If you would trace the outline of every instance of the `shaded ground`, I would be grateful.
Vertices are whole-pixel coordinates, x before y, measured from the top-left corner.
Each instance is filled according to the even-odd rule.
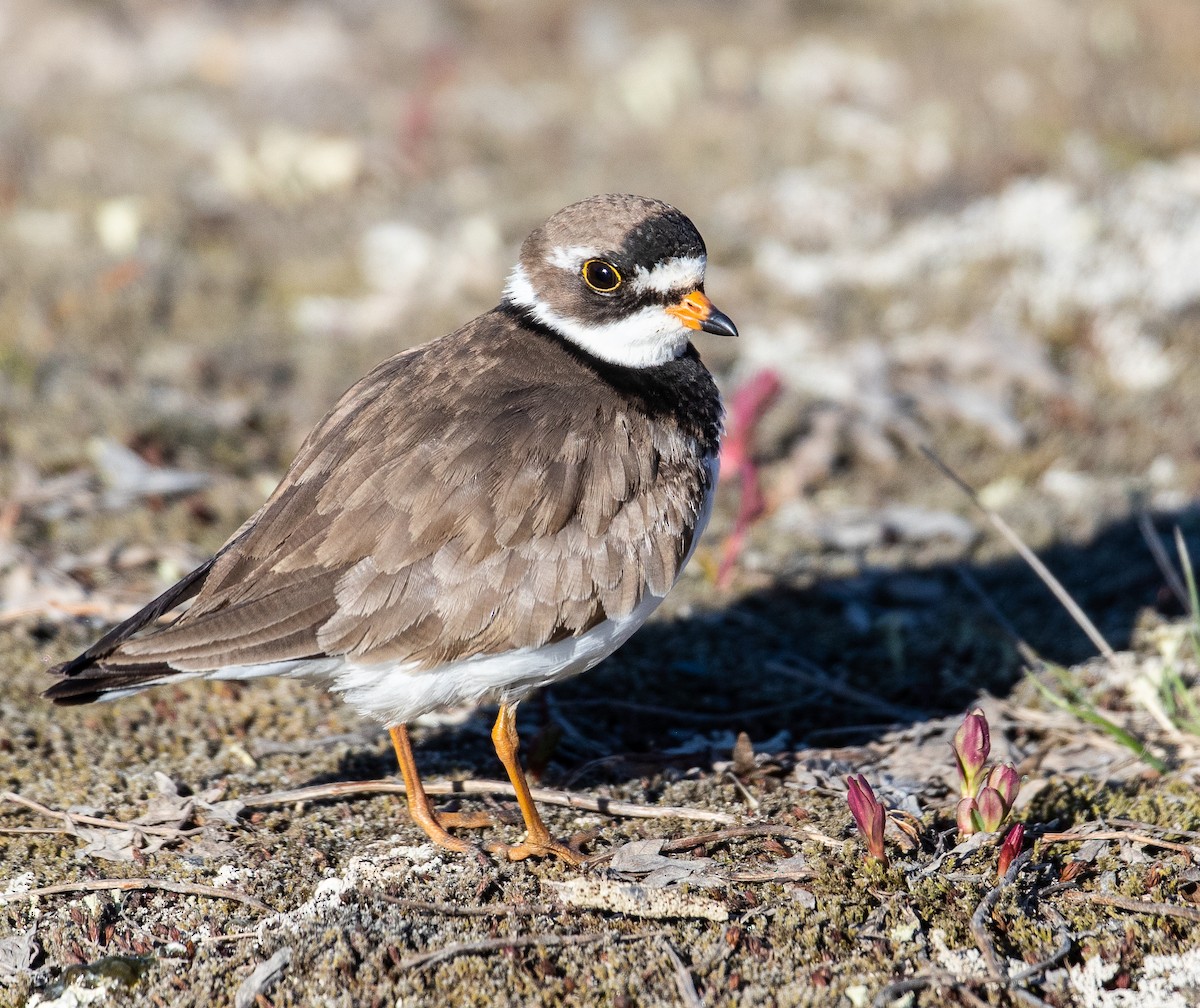
[[[0,1004],[235,1004],[449,1004],[1054,1004],[1187,1006],[1199,999],[1196,746],[1186,712],[1155,705],[1195,693],[1196,657],[1135,518],[1143,507],[1200,550],[1195,416],[1200,415],[1200,203],[1198,10],[1190,0],[1055,2],[558,6],[554,3],[289,5],[17,3],[0,14],[0,785],[27,803],[0,801]],[[372,793],[298,802],[263,799],[302,786],[388,777],[395,769],[385,736],[324,695],[293,683],[179,687],[100,707],[53,711],[39,700],[43,671],[216,549],[273,486],[305,431],[347,385],[385,355],[443,332],[492,304],[521,236],[560,204],[602,189],[642,192],[672,200],[695,218],[710,246],[709,294],[742,328],[740,344],[701,346],[729,396],[768,369],[783,389],[751,433],[766,509],[732,553],[740,484],[730,466],[709,536],[661,616],[600,669],[521,709],[525,751],[550,789],[708,815],[709,820],[641,819],[546,805],[550,827],[595,857],[591,907],[559,864],[481,864],[436,855],[393,795]],[[955,848],[952,731],[977,701],[988,711],[996,759],[1013,761],[1025,779],[1017,808],[1033,853],[990,910],[996,846]],[[1040,551],[1113,646],[1136,654],[1107,664],[1031,572],[910,445],[930,442]],[[432,781],[496,776],[485,712],[421,727],[418,759]],[[1150,745],[1151,766],[1023,681],[1014,633],[1072,674],[1039,669],[1041,681],[1084,698]],[[889,868],[865,860],[844,799],[846,774],[863,772],[915,838],[892,826]],[[31,889],[123,878],[175,887],[24,895]],[[447,801],[506,814],[506,797],[467,796]],[[461,942],[486,943],[436,962],[416,958]],[[150,823],[150,832],[110,827],[80,817]],[[251,972],[278,954],[273,982]]]

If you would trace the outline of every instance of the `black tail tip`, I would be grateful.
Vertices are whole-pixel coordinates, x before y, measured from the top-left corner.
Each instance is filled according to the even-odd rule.
[[[68,678],[64,678],[43,691],[42,697],[51,701],[58,705],[69,706],[87,704],[99,699],[102,694],[92,683]],[[63,676],[69,674],[63,671],[66,666],[61,665],[50,670],[51,674]]]
[[[93,691],[89,693],[74,694],[67,696],[50,696],[48,692],[42,695],[50,699],[57,706],[65,707],[80,706],[92,703],[102,699],[103,694],[97,691]]]

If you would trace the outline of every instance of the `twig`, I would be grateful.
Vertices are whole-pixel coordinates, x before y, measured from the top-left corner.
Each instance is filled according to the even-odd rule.
[[[734,827],[730,829],[689,835],[664,841],[659,853],[669,853],[739,839],[765,837],[818,842],[831,849],[842,850],[845,846],[843,842],[812,829],[765,824]],[[607,862],[615,855],[615,849],[591,855],[584,863],[590,868]]]
[[[988,1002],[984,1001],[977,995],[967,985],[959,985],[955,991],[956,996],[969,1008],[989,1008]]]
[[[1135,820],[1114,817],[1106,820],[1109,825],[1118,826],[1123,826],[1142,831],[1153,831],[1200,840],[1200,831],[1187,830],[1176,827],[1168,827]]]
[[[1019,987],[1010,987],[1010,991],[1017,998],[1033,1008],[1050,1008],[1048,1003],[1037,997],[1026,989]]]
[[[884,1008],[902,995],[908,993],[922,990],[940,983],[953,983],[954,979],[949,973],[941,974],[923,974],[894,981],[879,990],[872,1002],[873,1008]]]
[[[928,972],[899,980],[887,985],[878,992],[872,1003],[873,1008],[885,1008],[903,994],[924,990],[930,987],[944,986],[959,991],[972,981],[966,980],[948,972]],[[980,977],[975,983],[984,983],[988,981]]]
[[[196,944],[200,945],[209,944],[215,944],[239,941],[251,938],[259,938],[259,930],[254,930],[206,936],[202,936],[195,939]]]
[[[1160,572],[1172,593],[1185,611],[1191,610],[1187,592],[1179,575],[1171,561],[1147,511],[1139,510],[1137,517],[1138,527]]]
[[[1066,589],[1004,519],[993,509],[984,504],[974,489],[961,477],[928,445],[919,445],[920,450],[931,463],[962,491],[986,517],[1046,585],[1104,657],[1111,662],[1116,660],[1115,652]]]
[[[814,878],[818,872],[804,866],[787,868],[780,870],[767,865],[759,869],[748,869],[718,872],[719,877],[727,882],[742,883],[758,883],[808,880]]]
[[[930,712],[891,703],[879,696],[856,688],[837,679],[815,664],[793,656],[787,662],[775,661],[766,663],[767,670],[794,678],[808,685],[814,685],[826,693],[852,702],[858,710],[871,710],[892,718],[904,721],[925,720]]]
[[[452,904],[396,897],[385,894],[380,894],[383,900],[391,904],[413,911],[435,913],[451,916],[497,917],[512,915],[531,916],[560,913],[564,907],[557,904],[497,904],[481,906]]]
[[[724,775],[724,779],[731,783],[746,803],[751,812],[757,812],[761,804],[759,800],[753,796],[743,783],[738,778],[732,771],[727,771]]]
[[[591,797],[572,792],[542,788],[531,788],[532,797],[540,803],[566,807],[618,817],[657,819],[669,818],[726,824],[737,823],[736,817],[723,813],[694,808],[640,805],[601,797]],[[375,780],[371,781],[347,781],[241,798],[245,807],[260,807],[373,793],[405,794],[404,784],[395,781]],[[494,794],[514,795],[512,783],[492,780],[471,779],[460,781],[425,782],[425,791],[432,795]]]
[[[70,834],[72,831],[64,827],[54,828],[24,827],[4,827],[0,829],[0,835],[55,835]]]
[[[692,977],[682,960],[667,938],[663,937],[660,942],[673,966],[676,986],[683,1004],[687,1008],[703,1008],[703,1003],[697,991]]]
[[[960,1000],[972,1005],[988,1005],[974,993],[971,988],[998,985],[1007,990],[1014,996],[1037,1008],[1047,1008],[1046,1004],[1028,991],[1014,986],[1007,979],[994,977],[964,977],[943,971],[931,971],[893,982],[880,990],[872,1001],[873,1008],[885,1008],[904,994],[920,991],[932,987],[943,987],[953,991]]]
[[[111,878],[64,883],[13,893],[0,893],[0,902],[74,892],[154,890],[240,902],[264,913],[274,913],[273,908],[251,896],[228,889],[205,885],[144,878],[119,879]]]
[[[122,830],[133,830],[147,834],[175,838],[191,836],[203,832],[202,827],[186,830],[165,826],[157,826],[71,813],[54,809],[12,792],[0,793],[0,799],[25,807],[48,817],[64,820],[69,824],[80,824]]]
[[[987,931],[986,921],[1004,889],[1014,881],[1018,873],[1031,858],[1033,852],[1031,848],[1018,856],[1010,866],[1003,879],[986,894],[973,913],[970,924],[971,932],[993,978],[1009,980],[1007,972],[1000,962],[994,945]]]
[[[1142,845],[1171,850],[1182,853],[1193,859],[1197,856],[1196,847],[1170,841],[1163,840],[1137,833],[1120,831],[1098,831],[1096,832],[1068,832],[1043,834],[1038,839],[1047,843],[1062,842],[1085,842],[1091,840],[1131,841]]]
[[[1061,913],[1051,906],[1046,905],[1044,909],[1059,935],[1059,944],[1051,955],[1009,976],[1009,983],[1013,985],[1020,984],[1032,978],[1056,965],[1069,954],[1072,947],[1072,936]]]
[[[832,849],[843,850],[845,843],[813,829],[765,824],[734,827],[730,829],[697,834],[666,841],[660,849],[664,852],[690,849],[695,847],[724,842],[733,839],[760,837],[769,837],[818,842]]]
[[[1074,902],[1086,902],[1109,906],[1133,912],[1182,918],[1194,922],[1200,922],[1200,908],[1182,906],[1173,904],[1149,902],[1131,898],[1086,892],[1079,890],[1070,890],[1063,895]]]
[[[576,946],[590,944],[608,939],[620,942],[642,940],[658,937],[667,933],[662,930],[638,935],[614,935],[609,933],[591,934],[568,934],[564,935],[542,934],[513,936],[450,944],[442,948],[408,957],[398,964],[399,969],[417,969],[443,962],[463,955],[482,954],[499,950],[534,947]]]

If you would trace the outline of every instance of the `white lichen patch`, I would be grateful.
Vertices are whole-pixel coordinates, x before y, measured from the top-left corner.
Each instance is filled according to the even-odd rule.
[[[90,978],[79,980],[67,986],[55,997],[46,999],[39,993],[34,993],[27,1002],[27,1008],[81,1008],[88,1005],[103,1003],[108,999],[110,989],[117,984],[117,980],[94,980]]]
[[[1103,960],[1101,956],[1094,956],[1078,966],[1072,966],[1065,970],[1071,992],[1078,997],[1072,1001],[1082,1008],[1137,1008],[1143,1006],[1158,1008],[1190,1008],[1200,1002],[1200,949],[1191,949],[1176,955],[1147,956],[1140,971],[1133,976],[1133,984],[1130,988],[1109,990],[1105,986],[1120,969],[1120,962]]]
[[[34,888],[36,881],[36,877],[32,871],[26,871],[14,876],[8,880],[8,884],[4,891],[6,895],[15,895],[25,893]]]
[[[225,887],[237,882],[244,878],[247,873],[247,869],[231,864],[224,864],[213,877],[210,884],[217,887]]]
[[[332,874],[318,882],[309,898],[294,908],[268,917],[259,924],[258,931],[260,937],[274,927],[285,927],[293,934],[299,934],[306,923],[311,922],[342,902],[343,895],[357,889],[378,891],[395,886],[408,878],[425,877],[437,873],[454,873],[463,871],[463,866],[445,855],[430,843],[414,846],[391,847],[371,856],[352,857],[341,874]]]
[[[948,973],[959,979],[976,979],[987,974],[988,969],[979,950],[973,947],[967,948],[951,948],[947,943],[944,931],[934,928],[930,933],[930,943],[933,961]],[[1013,971],[1023,968],[1024,964],[1017,960],[1009,959],[1008,968]]]

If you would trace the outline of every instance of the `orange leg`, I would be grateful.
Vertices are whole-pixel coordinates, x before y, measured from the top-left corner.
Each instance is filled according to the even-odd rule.
[[[580,858],[562,843],[551,837],[534,804],[523,769],[518,758],[519,743],[515,715],[515,705],[501,703],[491,734],[495,749],[512,782],[527,831],[525,840],[519,845],[496,845],[493,849],[513,861],[531,857],[556,856],[574,865],[580,864]]]
[[[473,845],[448,833],[435,816],[432,806],[420,780],[406,726],[398,725],[389,730],[405,786],[409,813],[414,822],[421,827],[436,845],[460,853],[471,853],[477,850]]]

